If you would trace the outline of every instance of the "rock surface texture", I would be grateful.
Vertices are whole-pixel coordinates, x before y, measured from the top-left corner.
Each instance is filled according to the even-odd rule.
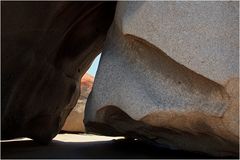
[[[101,133],[107,135],[122,135],[129,137],[144,139],[155,142],[170,148],[207,153],[219,156],[238,155],[239,139],[239,77],[238,73],[239,69],[238,53],[239,49],[239,23],[238,2],[118,2],[114,21],[109,31],[101,59],[98,72],[95,78],[94,86],[87,103],[84,122],[87,132]]]
[[[85,128],[83,122],[85,105],[86,105],[87,98],[90,93],[92,89],[94,79],[95,78],[90,75],[86,73],[83,77],[82,76],[80,87],[81,85],[81,94],[76,105],[70,113],[67,118],[62,129],[63,131],[70,132],[85,132]]]
[[[79,81],[97,54],[101,52],[106,35],[114,16],[116,2],[6,2],[1,2],[1,63],[1,130],[1,139],[9,139],[19,137],[29,137],[41,143],[47,143],[51,141],[61,129],[68,115],[77,102],[80,93],[79,88]]]

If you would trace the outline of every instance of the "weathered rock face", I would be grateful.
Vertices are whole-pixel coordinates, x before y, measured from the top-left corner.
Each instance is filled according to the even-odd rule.
[[[75,105],[79,96],[79,80],[85,72],[96,55],[100,53],[109,27],[111,25],[115,10],[115,2],[1,2],[2,34],[2,47],[1,56],[2,60],[1,73],[1,102],[2,130],[1,139],[9,139],[19,137],[28,137],[40,142],[45,143],[49,142],[61,129],[67,116]]]
[[[238,116],[239,112],[239,97],[238,84],[239,80],[238,69],[238,35],[238,2],[119,2],[114,21],[108,34],[107,42],[102,54],[98,72],[95,78],[94,86],[87,103],[84,122],[88,132],[101,133],[107,135],[124,135],[128,137],[142,138],[153,141],[171,148],[193,151],[198,151],[220,156],[229,155],[237,155],[239,138],[238,134],[239,124]]]
[[[63,131],[72,132],[85,132],[85,127],[83,123],[84,113],[85,106],[86,104],[87,98],[90,93],[91,92],[94,79],[95,78],[86,73],[82,78],[81,81],[81,94],[76,105],[73,109],[68,116],[62,129]]]

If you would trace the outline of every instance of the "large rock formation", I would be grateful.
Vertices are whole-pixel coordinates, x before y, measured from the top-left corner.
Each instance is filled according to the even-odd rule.
[[[1,59],[1,118],[2,128],[1,139],[9,139],[19,137],[29,137],[41,143],[47,143],[60,131],[68,115],[77,102],[79,95],[79,80],[86,71],[96,55],[100,53],[108,30],[112,22],[114,15],[116,2],[1,2]]]
[[[118,2],[114,21],[108,34],[107,41],[101,59],[98,72],[95,78],[93,90],[89,97],[85,113],[86,131],[108,135],[121,135],[153,141],[171,148],[203,152],[220,156],[238,154],[239,131],[239,93],[238,82],[239,84],[238,65],[239,38],[238,2]]]
[[[81,89],[81,94],[78,100],[76,105],[70,113],[67,118],[62,129],[63,131],[70,132],[85,132],[85,127],[83,123],[84,113],[86,103],[88,95],[89,95],[92,89],[94,79],[95,78],[90,75],[86,73],[82,78],[80,83]]]

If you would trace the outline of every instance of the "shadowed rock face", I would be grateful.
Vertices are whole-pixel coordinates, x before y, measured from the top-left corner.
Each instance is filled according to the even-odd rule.
[[[107,37],[97,74],[95,78],[93,90],[88,98],[84,121],[87,132],[101,133],[107,135],[122,135],[129,137],[144,139],[172,148],[192,151],[203,152],[217,156],[238,155],[239,150],[239,93],[238,54],[239,50],[238,29],[238,2],[118,2],[115,17]]]
[[[29,137],[41,143],[47,143],[57,134],[62,127],[67,116],[75,105],[79,96],[79,80],[88,68],[95,57],[101,51],[106,34],[114,16],[115,8],[115,2],[1,2],[2,8],[2,50],[1,83],[2,95],[1,99],[2,133],[2,139],[9,139],[19,137]]]

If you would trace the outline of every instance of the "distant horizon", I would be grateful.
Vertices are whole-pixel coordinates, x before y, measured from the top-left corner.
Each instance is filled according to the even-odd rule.
[[[100,59],[101,55],[101,52],[94,60],[92,64],[86,73],[90,74],[91,76],[95,77],[99,64]]]

